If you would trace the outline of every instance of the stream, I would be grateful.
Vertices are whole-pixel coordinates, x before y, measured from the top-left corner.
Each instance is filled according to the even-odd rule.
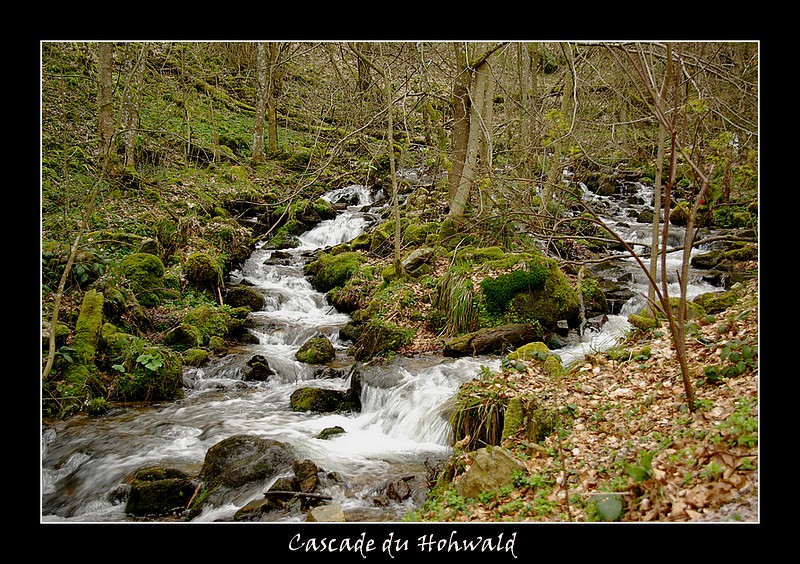
[[[482,366],[496,371],[501,357],[454,358],[432,357],[406,358],[399,356],[382,366],[365,366],[362,372],[362,411],[350,414],[322,414],[291,411],[289,397],[296,388],[313,385],[345,390],[349,387],[348,369],[354,362],[345,355],[349,343],[339,338],[339,331],[351,318],[335,310],[304,276],[303,267],[313,251],[353,240],[379,218],[380,206],[376,193],[355,184],[324,195],[330,202],[346,201],[350,204],[333,219],[324,221],[300,237],[301,246],[284,252],[260,247],[231,277],[231,283],[249,283],[266,297],[265,309],[251,314],[251,330],[259,343],[243,345],[203,367],[184,369],[185,395],[180,400],[152,405],[116,407],[103,417],[76,416],[41,427],[41,520],[48,522],[119,522],[136,520],[124,513],[124,481],[134,470],[151,465],[171,466],[197,476],[208,448],[235,434],[249,434],[290,444],[298,459],[308,458],[336,479],[323,482],[325,493],[350,516],[359,515],[361,521],[398,521],[415,506],[413,498],[387,502],[376,508],[375,499],[389,480],[412,475],[423,477],[450,454],[447,409],[460,384],[478,376]],[[629,327],[626,316],[643,305],[644,278],[630,258],[620,261],[635,295],[611,315],[599,331],[588,331],[572,345],[556,350],[565,366],[592,351],[609,349]],[[322,376],[318,368],[295,361],[294,354],[307,339],[321,334],[329,337],[338,353],[330,372]],[[648,241],[650,226],[630,221],[631,204],[609,197],[604,203],[609,224],[628,241]],[[238,509],[267,490],[272,483],[257,483],[219,505],[207,508],[194,521],[230,521]],[[274,374],[264,381],[245,381],[246,363],[257,354],[266,358]],[[692,279],[688,292],[689,300],[697,294],[721,289],[700,278]],[[346,432],[325,440],[315,438],[321,430],[340,425]],[[298,511],[275,515],[275,521],[305,521],[305,514]],[[637,183],[633,188],[648,203],[653,189]],[[668,270],[674,274],[680,263],[680,252],[670,256]],[[673,281],[670,295],[678,295],[677,281]]]

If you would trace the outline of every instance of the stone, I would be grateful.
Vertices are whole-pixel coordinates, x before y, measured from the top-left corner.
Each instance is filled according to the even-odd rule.
[[[337,504],[327,504],[316,507],[310,511],[307,517],[307,522],[347,522],[342,507]]]
[[[496,492],[511,483],[515,475],[526,470],[524,464],[513,456],[510,452],[500,447],[493,447],[489,446],[477,450],[472,464],[467,471],[455,480],[456,491],[458,495],[468,498],[475,498],[484,492]]]

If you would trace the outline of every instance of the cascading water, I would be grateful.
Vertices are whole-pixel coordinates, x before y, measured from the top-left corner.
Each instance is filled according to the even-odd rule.
[[[197,476],[209,447],[235,434],[247,434],[279,440],[291,446],[298,459],[307,458],[339,478],[326,484],[326,493],[347,510],[374,510],[373,496],[388,479],[409,474],[425,475],[429,466],[449,456],[448,406],[460,384],[477,376],[482,366],[496,371],[500,357],[460,358],[398,358],[382,366],[362,366],[362,410],[352,414],[319,414],[291,411],[289,397],[300,385],[348,389],[346,343],[339,339],[339,330],[350,318],[334,310],[303,275],[307,252],[352,240],[377,218],[372,192],[363,186],[350,186],[325,195],[330,202],[348,201],[347,209],[301,236],[299,247],[283,253],[260,247],[231,278],[233,282],[250,284],[266,298],[263,310],[251,313],[252,331],[259,343],[244,345],[205,367],[185,371],[186,393],[182,400],[153,406],[117,408],[101,418],[77,416],[42,429],[42,521],[115,522],[129,520],[124,511],[124,481],[134,470],[151,465],[171,466]],[[598,331],[588,331],[578,343],[557,351],[565,365],[591,351],[611,347],[627,328],[627,312],[637,307],[635,298]],[[336,364],[342,377],[321,378],[313,367],[295,360],[295,353],[307,339],[321,333],[330,338],[338,352]],[[259,497],[272,484],[260,482],[200,514],[196,521],[227,520],[249,500]],[[247,361],[257,355],[265,357],[273,374],[264,381],[246,381]],[[384,507],[380,520],[401,518],[412,502],[407,500]],[[316,439],[320,431],[337,425],[346,431],[327,440]],[[288,521],[305,519],[301,512],[276,517]],[[711,289],[693,284],[690,295]],[[634,240],[634,230],[623,233],[627,240]],[[628,229],[618,217],[615,229]]]

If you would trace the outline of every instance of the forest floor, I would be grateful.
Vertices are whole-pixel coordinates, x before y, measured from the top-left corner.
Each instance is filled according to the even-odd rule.
[[[520,435],[506,439],[502,446],[524,459],[530,479],[486,498],[425,504],[415,515],[421,521],[720,521],[759,521],[759,381],[758,356],[759,316],[758,279],[751,279],[738,290],[740,298],[732,308],[695,323],[686,338],[688,365],[694,388],[696,410],[689,412],[679,366],[668,330],[632,336],[610,351],[587,355],[556,382],[535,370],[509,370],[503,377],[517,392],[553,397],[572,414],[561,434],[553,433],[539,444],[532,444]],[[460,453],[464,469],[471,465],[471,453]]]

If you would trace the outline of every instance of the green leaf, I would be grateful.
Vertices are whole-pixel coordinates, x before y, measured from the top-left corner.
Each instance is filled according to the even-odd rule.
[[[615,521],[622,515],[622,503],[618,495],[604,495],[597,498],[596,502],[596,506],[599,516],[605,521]]]

